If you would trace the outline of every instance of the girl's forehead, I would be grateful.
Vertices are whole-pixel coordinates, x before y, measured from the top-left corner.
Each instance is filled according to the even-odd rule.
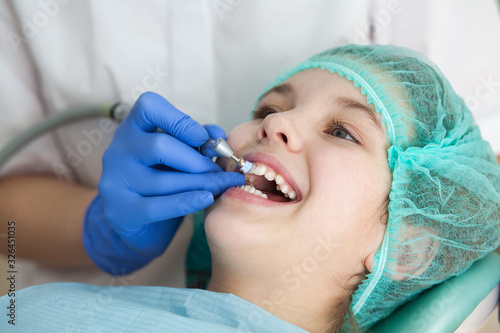
[[[367,103],[367,97],[362,93],[360,88],[355,86],[353,82],[344,77],[330,71],[317,68],[302,70],[288,78],[283,84],[287,84],[290,85],[290,92],[296,96],[301,95],[311,95],[328,94],[328,96],[333,98],[344,97],[352,98],[362,103]]]

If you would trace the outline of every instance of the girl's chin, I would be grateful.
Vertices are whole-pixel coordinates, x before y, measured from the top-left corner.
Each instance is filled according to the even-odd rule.
[[[223,222],[224,220],[228,220],[233,221],[241,216],[241,211],[242,213],[241,207],[237,207],[234,203],[227,202],[220,197],[215,200],[215,201],[212,205],[204,210],[205,223],[210,220],[215,221],[219,223]]]

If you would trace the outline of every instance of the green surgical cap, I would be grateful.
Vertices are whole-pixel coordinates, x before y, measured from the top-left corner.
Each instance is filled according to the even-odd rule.
[[[388,223],[382,244],[376,255],[372,269],[353,295],[352,309],[358,323],[366,329],[424,290],[452,276],[461,274],[476,260],[500,246],[500,169],[489,144],[483,140],[470,111],[437,67],[423,55],[405,48],[388,45],[346,45],[317,54],[282,74],[263,91],[267,91],[298,72],[312,68],[320,68],[347,78],[363,93],[381,115],[391,145],[388,151],[388,162],[393,174],[388,211]]]

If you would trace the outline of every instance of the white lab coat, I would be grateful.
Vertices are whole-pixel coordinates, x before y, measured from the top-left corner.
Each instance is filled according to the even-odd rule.
[[[84,104],[122,100],[131,103],[145,90],[157,92],[200,123],[217,123],[227,131],[237,124],[247,120],[256,96],[277,74],[316,53],[341,44],[379,42],[411,47],[426,54],[440,66],[460,94],[478,105],[474,110],[487,139],[491,140],[496,150],[500,153],[499,123],[500,90],[498,85],[485,85],[483,80],[500,81],[500,22],[495,0],[475,1],[371,1],[209,0],[174,1],[158,0],[50,0],[16,1],[0,0],[0,146],[4,145],[11,137],[50,114]],[[99,180],[101,169],[101,157],[112,136],[109,122],[95,119],[64,127],[32,144],[15,157],[0,173],[5,176],[18,172],[48,172],[58,177],[94,186]],[[171,271],[182,271],[183,257],[189,235],[189,224],[184,224],[167,253],[144,269],[118,281],[95,269],[73,270],[55,270],[35,263],[19,260],[18,288],[53,281],[79,281],[100,284],[146,284],[182,286],[182,273],[172,277]]]

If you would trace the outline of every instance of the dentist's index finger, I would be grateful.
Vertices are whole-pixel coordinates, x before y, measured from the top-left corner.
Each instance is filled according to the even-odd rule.
[[[226,139],[226,136],[224,130],[219,126],[215,124],[204,124],[203,126],[207,131],[210,137],[214,139],[216,139],[221,138]]]
[[[143,130],[147,132],[155,132],[158,127],[168,134],[180,140],[193,147],[198,147],[208,140],[209,136],[207,130],[189,116],[179,110],[164,98],[156,93],[146,92],[140,96],[132,108],[131,112],[133,121]]]

